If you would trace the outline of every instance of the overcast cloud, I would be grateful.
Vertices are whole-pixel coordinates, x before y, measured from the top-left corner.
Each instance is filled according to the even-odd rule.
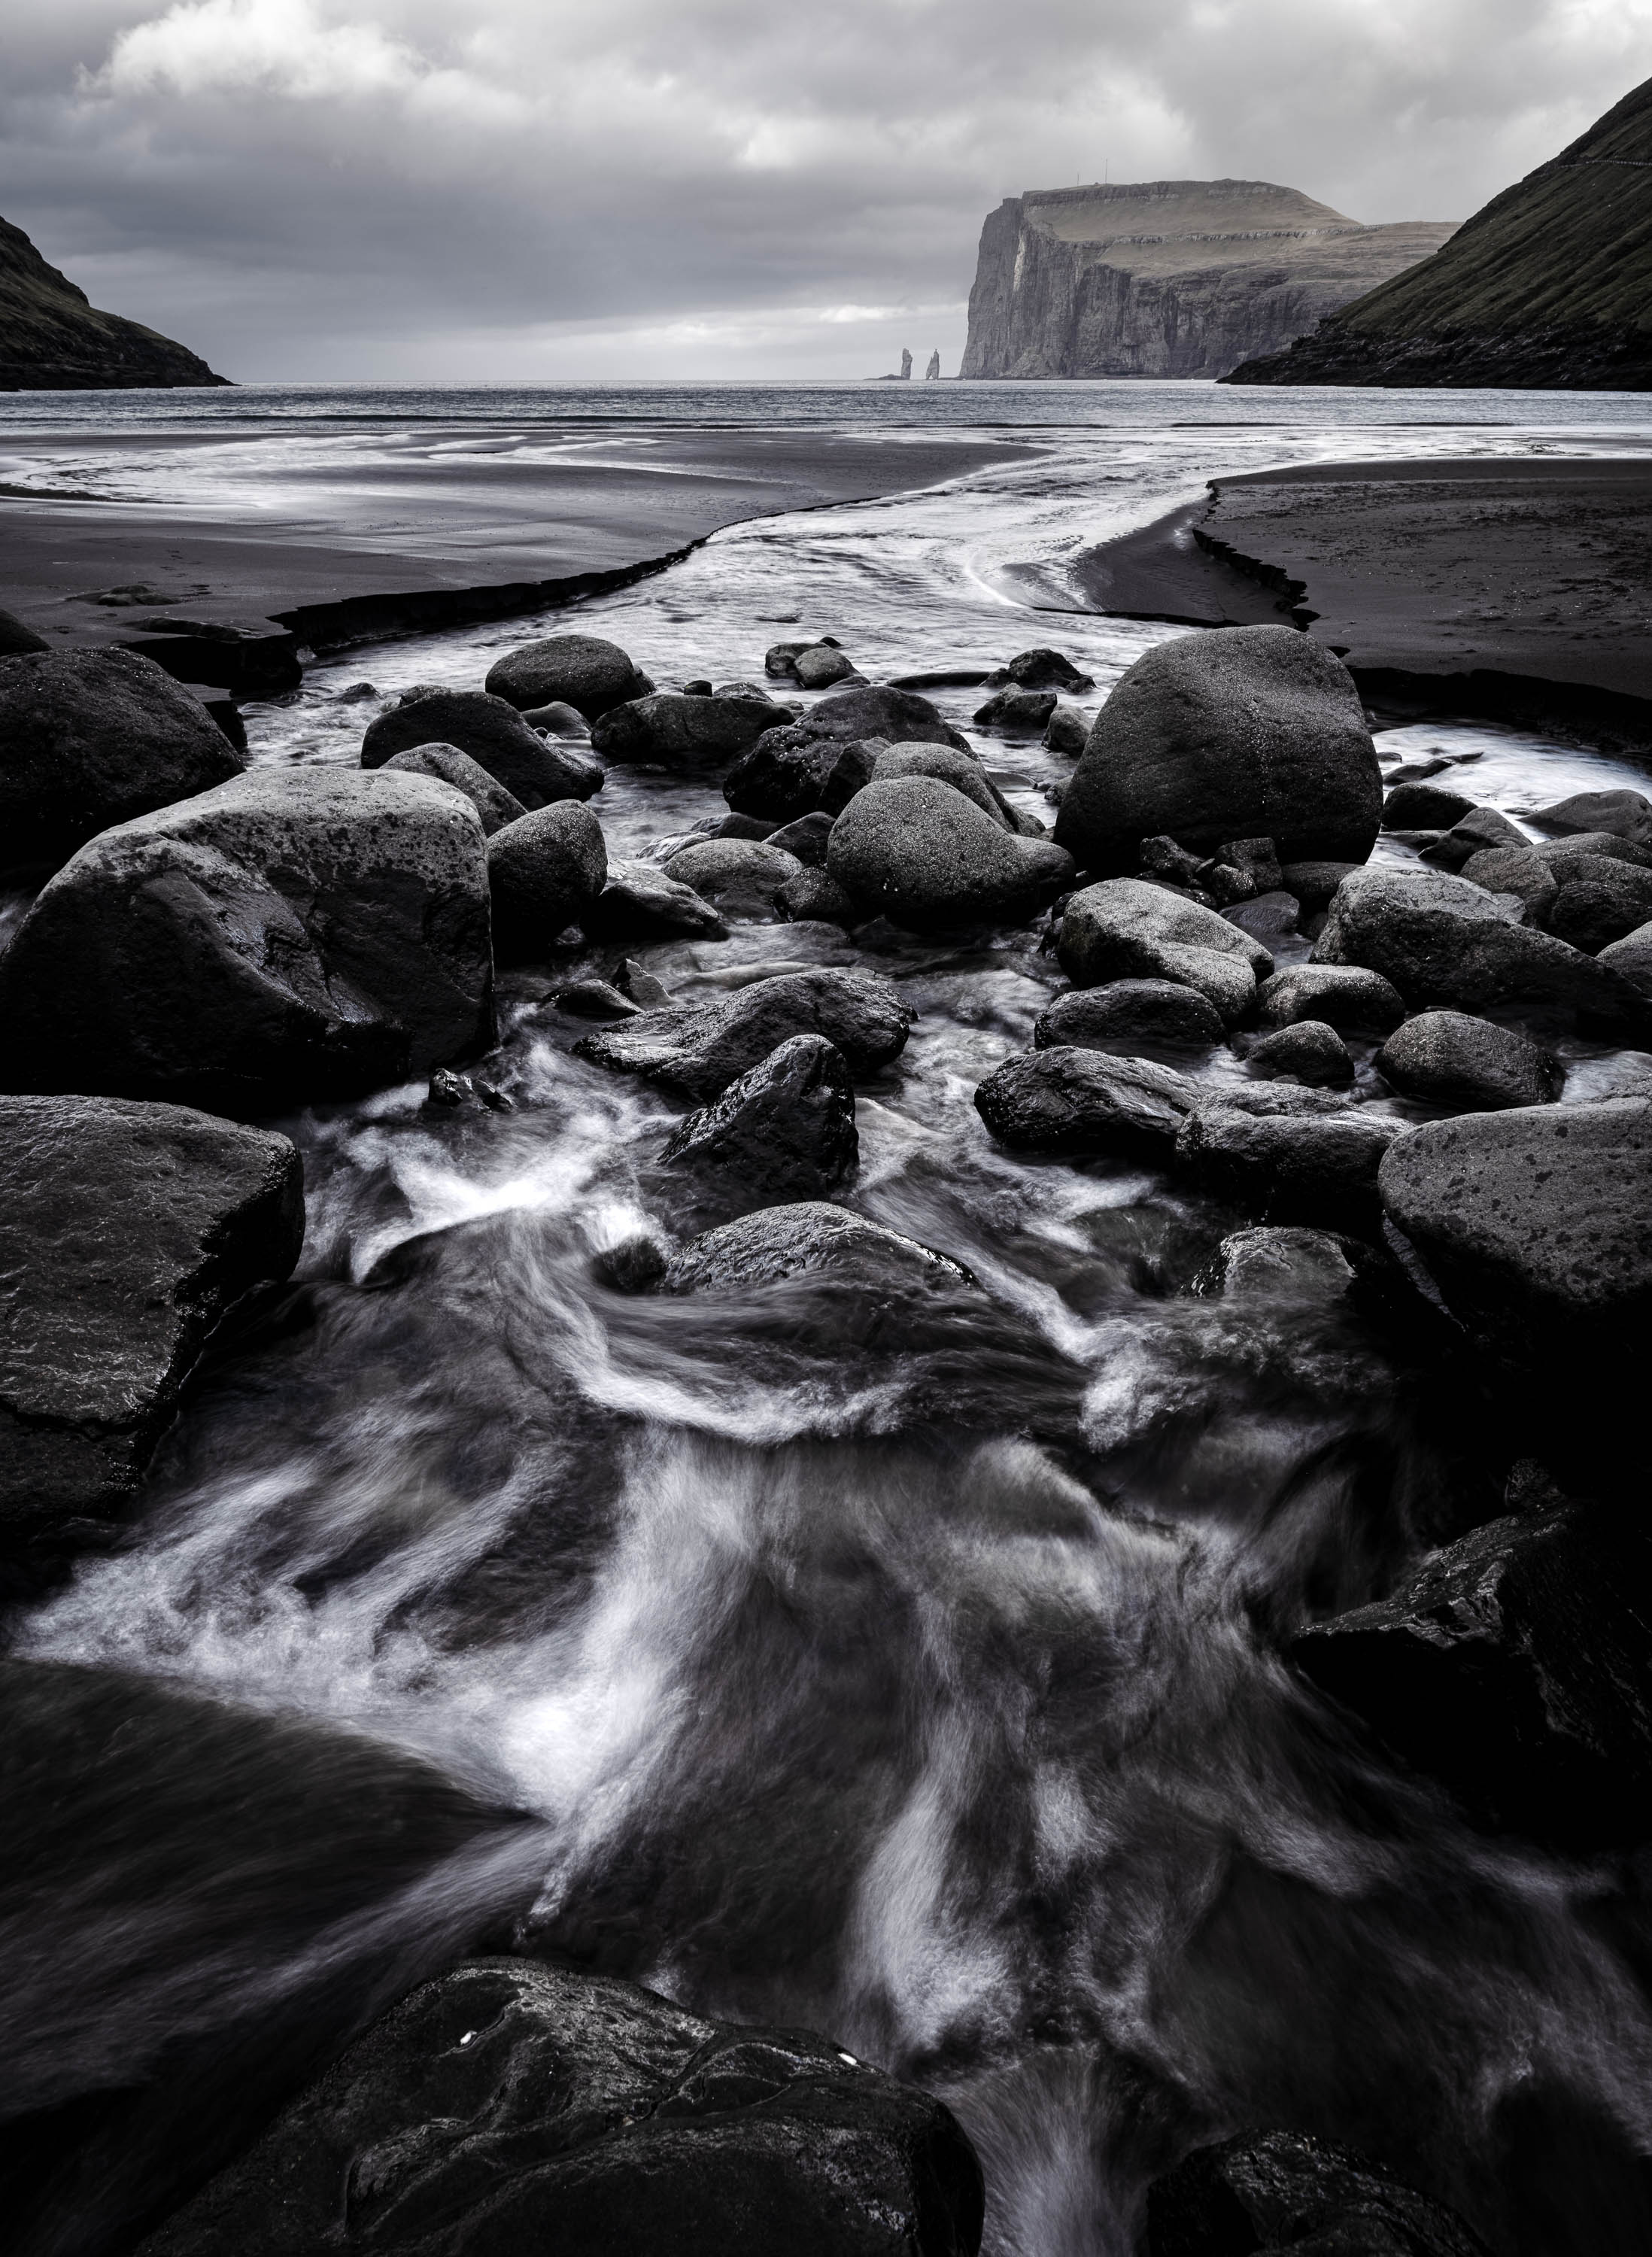
[[[905,344],[956,370],[981,218],[1005,195],[1090,178],[1258,177],[1295,186],[1359,219],[1459,218],[1558,148],[1652,70],[1652,0],[10,0],[0,114],[0,207],[99,302],[176,336],[240,379],[448,380],[591,376],[872,374]]]

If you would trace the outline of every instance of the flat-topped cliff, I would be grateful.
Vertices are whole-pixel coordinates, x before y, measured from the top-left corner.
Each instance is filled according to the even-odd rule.
[[[84,293],[45,260],[26,233],[0,218],[0,391],[195,386],[220,386],[229,383],[184,347],[133,321],[92,308]]]
[[[1453,223],[1425,222],[1367,227],[1293,189],[1263,182],[1225,180],[1108,185],[1034,192],[1006,200],[985,223],[970,305],[968,341],[960,374],[968,377],[1217,377],[1258,354],[1274,351],[1338,308],[1435,251],[1453,232]]]
[[[1508,386],[1521,388],[1652,389],[1652,83],[1651,80],[1629,94],[1565,150],[1490,202],[1433,256],[1348,306],[1285,350],[1233,371],[1232,382],[1393,386]]]

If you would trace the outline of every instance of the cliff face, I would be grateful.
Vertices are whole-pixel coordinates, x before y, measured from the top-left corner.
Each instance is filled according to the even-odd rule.
[[[25,232],[0,219],[0,390],[207,386],[229,383],[187,349],[134,322],[93,308],[82,292],[46,263]]]
[[[1451,223],[1420,223],[1367,228],[1293,190],[1260,182],[1223,180],[1110,186],[1032,193],[1006,201],[984,224],[961,375],[967,377],[1218,377],[1253,355],[1274,350],[1338,307],[1435,251],[1452,232]]]
[[[1652,81],[1632,92],[1562,153],[1493,200],[1430,258],[1350,305],[1284,351],[1239,367],[1228,380],[1237,383],[1332,384],[1383,386],[1507,386],[1521,388],[1652,389]]]

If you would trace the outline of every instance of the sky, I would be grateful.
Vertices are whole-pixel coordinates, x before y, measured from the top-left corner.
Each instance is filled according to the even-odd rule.
[[[981,220],[1004,196],[1082,180],[1260,178],[1297,187],[1359,220],[1460,219],[1562,146],[1652,70],[1652,0],[0,0],[0,209],[100,304],[174,336],[240,380],[441,383],[618,378],[865,377],[896,366],[902,344],[956,372]]]

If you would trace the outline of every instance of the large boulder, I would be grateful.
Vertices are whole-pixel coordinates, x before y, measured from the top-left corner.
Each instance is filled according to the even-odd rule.
[[[526,711],[558,703],[571,705],[590,723],[614,707],[648,694],[653,686],[621,647],[597,636],[575,633],[547,637],[513,651],[495,662],[485,677],[484,690]]]
[[[696,768],[731,761],[749,749],[764,733],[785,722],[785,712],[759,691],[741,695],[709,697],[676,692],[656,692],[610,709],[592,725],[592,747],[604,761],[625,765],[656,765],[666,768]]]
[[[603,768],[575,746],[547,741],[502,697],[430,685],[418,685],[403,693],[399,702],[371,722],[364,738],[359,763],[364,769],[383,767],[394,754],[431,743],[451,745],[470,756],[529,810],[562,800],[589,798],[603,784]]]
[[[1163,1064],[1077,1047],[1044,1048],[1007,1060],[976,1088],[973,1102],[993,1137],[1013,1149],[1068,1153],[1148,1150],[1167,1157],[1179,1131],[1199,1099],[1196,1086]]]
[[[944,1254],[835,1205],[803,1202],[763,1209],[700,1235],[674,1255],[664,1275],[666,1291],[729,1292],[801,1277],[821,1277],[854,1286],[866,1292],[951,1291],[974,1284],[968,1270]]]
[[[1588,1106],[1550,1106],[1465,1116],[1423,1125],[1386,1157],[1380,1178],[1384,1206],[1394,1223],[1411,1242],[1456,1316],[1500,1360],[1521,1371],[1537,1373],[1562,1398],[1569,1373],[1585,1377],[1591,1400],[1606,1400],[1615,1377],[1639,1393],[1652,1344],[1652,1100],[1620,1099]]]
[[[521,802],[470,756],[455,746],[434,743],[420,745],[394,755],[374,773],[423,775],[452,785],[470,800],[482,821],[484,834],[490,836],[526,813]]]
[[[244,763],[201,705],[149,658],[120,648],[102,651],[25,652],[0,659],[0,868],[55,868],[96,833],[219,785],[241,772]]]
[[[1033,1029],[1035,1048],[1069,1047],[1131,1053],[1144,1045],[1209,1049],[1224,1040],[1223,1016],[1205,996],[1192,987],[1161,979],[1121,979],[1093,988],[1071,990],[1056,997],[1041,1014]]]
[[[602,826],[587,805],[568,800],[523,815],[495,833],[488,845],[488,869],[492,908],[494,951],[497,962],[515,962],[541,959],[563,929],[582,917],[603,893],[609,872]]]
[[[726,802],[737,813],[785,824],[817,811],[835,816],[870,779],[879,746],[876,740],[841,740],[812,733],[799,723],[768,728],[731,768],[722,785]]]
[[[1181,638],[1150,651],[1126,672],[1098,715],[1063,801],[1055,836],[1084,867],[1107,873],[1133,870],[1141,840],[1165,833],[1207,855],[1225,840],[1267,836],[1274,840],[1281,863],[1330,859],[1364,862],[1376,840],[1382,801],[1381,776],[1355,683],[1338,658],[1288,627],[1256,626]]]
[[[1518,922],[1522,905],[1463,878],[1425,869],[1387,867],[1362,869],[1342,881],[1312,954],[1315,964],[1359,966],[1382,973],[1411,1005],[1445,1004],[1472,1010],[1521,1000],[1550,1003],[1569,1009],[1584,1023],[1606,1026],[1633,1036],[1652,1029],[1646,1001],[1627,979],[1560,940]]]
[[[791,853],[759,840],[720,837],[698,841],[674,853],[663,866],[668,877],[690,888],[726,916],[770,921],[777,916],[777,897],[788,881],[802,874],[803,865]]]
[[[1114,879],[1084,888],[1068,901],[1060,928],[1058,952],[1063,968],[1076,986],[1090,987],[1123,977],[1161,978],[1190,987],[1208,999],[1228,1025],[1237,1022],[1254,1004],[1258,980],[1272,972],[1274,959],[1265,946],[1214,910],[1147,880]]]
[[[1295,1665],[1413,1768],[1444,1782],[1480,1822],[1578,1850],[1652,1838],[1652,1543],[1629,1517],[1559,1501],[1487,1523],[1430,1558],[1391,1595],[1301,1631],[1289,1651]]]
[[[534,2249],[581,2257],[648,2251],[663,2257],[975,2257],[983,2213],[982,2176],[965,2136],[943,2105],[807,2033],[712,2022],[612,1976],[512,1959],[466,1963],[418,1989],[364,2034],[260,2140],[143,2245],[147,2257],[326,2257],[368,2248],[383,2257],[505,2257]]]
[[[13,1089],[164,1098],[254,1116],[427,1074],[434,1066],[476,1051],[492,1031],[487,846],[475,807],[454,788],[425,777],[313,768],[263,770],[102,834],[82,848],[39,894],[0,965],[0,1062]]]
[[[1145,2257],[1249,2257],[1249,2253],[1299,2251],[1302,2257],[1489,2257],[1485,2245],[1453,2211],[1401,2182],[1371,2157],[1298,2132],[1253,2131],[1193,2153],[1148,2189]]]
[[[0,1097],[0,1542],[71,1536],[75,1523],[109,1514],[131,1496],[208,1335],[225,1309],[258,1282],[285,1278],[297,1260],[304,1227],[302,1167],[288,1138],[177,1107],[89,1097]]]
[[[969,923],[1024,922],[1051,902],[1074,875],[1070,856],[1048,840],[1020,838],[949,783],[929,775],[911,775],[871,783],[851,801],[832,828],[826,864],[829,874],[867,915],[882,914],[897,925],[918,930]]]
[[[655,864],[620,857],[608,861],[605,883],[599,895],[582,912],[581,922],[589,937],[597,941],[646,941],[675,938],[726,938],[728,930],[716,908],[688,886],[674,879]]]
[[[728,1086],[711,1104],[688,1116],[672,1136],[660,1155],[664,1163],[694,1178],[702,1206],[730,1219],[754,1208],[825,1198],[843,1185],[857,1165],[858,1150],[852,1083],[847,1062],[834,1044],[816,1034],[792,1037]]]
[[[1264,1220],[1369,1232],[1380,1224],[1379,1171],[1392,1143],[1404,1134],[1401,1123],[1353,1108],[1329,1113],[1260,1114],[1219,1100],[1204,1103],[1189,1115],[1176,1136],[1175,1162],[1202,1188],[1235,1201]]]
[[[1520,1032],[1477,1017],[1451,1011],[1436,1010],[1417,1014],[1393,1033],[1375,1056],[1375,1066],[1405,1097],[1458,1112],[1507,1109],[1550,1103],[1558,1098],[1563,1077],[1555,1058]]]
[[[726,998],[652,1009],[618,1027],[583,1038],[575,1047],[578,1054],[606,1067],[683,1089],[703,1102],[717,1096],[786,1041],[801,1035],[818,1035],[836,1047],[858,1079],[876,1072],[897,1057],[906,1044],[912,1015],[894,983],[874,973],[820,968],[764,979]]]

